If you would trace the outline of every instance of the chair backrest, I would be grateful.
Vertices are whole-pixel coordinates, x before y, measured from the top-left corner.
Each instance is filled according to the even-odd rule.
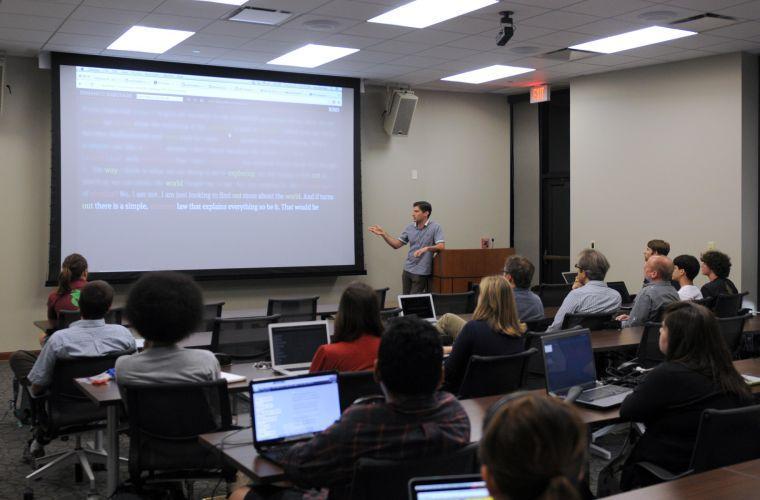
[[[569,313],[564,316],[562,325],[562,329],[568,329],[579,326],[585,328],[587,328],[592,331],[605,329],[608,323],[610,323],[613,319],[613,314],[583,314]]]
[[[446,313],[463,314],[469,314],[473,312],[475,308],[476,295],[474,291],[468,291],[470,292],[447,294],[442,294],[432,293],[433,300],[436,314],[441,315]]]
[[[553,307],[560,306],[572,288],[572,284],[546,284],[542,283],[531,288],[532,291],[540,297],[544,307]]]
[[[746,316],[724,317],[718,317],[718,324],[722,335],[732,356],[736,356],[740,349],[742,340],[744,336],[744,325],[751,315],[744,315]]]
[[[647,322],[644,326],[644,328],[637,352],[637,359],[642,366],[649,368],[656,366],[665,360],[665,357],[659,349],[659,340],[661,323]]]
[[[612,289],[616,291],[621,295],[622,303],[627,304],[631,302],[631,297],[624,281],[612,281],[610,282],[606,282],[607,286]]]
[[[700,472],[730,465],[754,459],[760,458],[760,405],[753,405],[740,408],[726,410],[706,409],[702,413],[696,441],[691,460],[691,468],[696,472]]]
[[[714,314],[719,318],[723,318],[734,317],[738,315],[741,308],[744,297],[749,293],[747,292],[736,294],[721,294],[716,297],[713,307]]]
[[[280,322],[316,321],[317,317],[317,306],[318,296],[310,297],[287,299],[269,299],[267,307],[267,316],[271,316],[277,314],[281,316]]]
[[[81,319],[81,314],[79,310],[62,310],[58,312],[57,325],[57,330],[68,328],[72,323]]]
[[[215,318],[212,333],[211,352],[228,354],[234,359],[251,359],[269,355],[268,330],[268,324],[277,323],[280,319],[279,314],[274,316],[226,318]]]
[[[407,498],[408,486],[410,479],[418,477],[473,473],[478,472],[477,443],[472,443],[455,452],[447,454],[436,454],[417,459],[400,461],[366,458],[360,458],[356,464],[350,494],[350,498],[366,500],[382,500]]]
[[[196,327],[195,331],[208,332],[213,330],[214,324],[214,320],[217,318],[221,318],[223,307],[226,302],[217,302],[213,303],[203,304],[203,318],[201,323]]]
[[[204,469],[219,468],[221,462],[212,450],[204,450],[198,442],[199,434],[228,430],[231,426],[231,411],[226,381],[221,379],[209,382],[145,384],[126,384],[120,387],[126,396],[126,405],[129,422],[130,450],[129,467],[131,479],[138,480],[142,471]]]
[[[99,357],[84,357],[68,359],[57,359],[45,403],[46,432],[50,435],[56,435],[61,428],[79,425],[106,417],[105,409],[96,407],[88,397],[76,386],[74,379],[98,375],[114,367],[117,358],[125,353],[118,353]]]
[[[107,324],[115,324],[119,325],[123,324],[124,315],[124,311],[123,307],[118,307],[116,308],[111,308],[106,314],[104,319]]]
[[[377,295],[380,311],[381,310],[385,309],[385,303],[387,292],[389,291],[389,287],[379,289],[375,289],[375,292]]]
[[[379,385],[374,378],[374,371],[347,372],[342,372],[338,374],[338,379],[339,395],[341,411],[343,411],[355,401],[360,398],[383,394]]]
[[[394,309],[380,310],[380,316],[382,323],[386,323],[392,319],[400,316],[402,309],[400,308],[392,308]]]
[[[469,282],[468,283],[468,291],[470,291],[474,292],[474,300],[476,304],[479,297],[480,292],[479,283]]]
[[[553,318],[542,318],[537,320],[525,321],[528,331],[533,332],[545,332],[548,327],[553,323]]]
[[[481,356],[475,355],[471,356],[460,387],[458,398],[463,399],[508,393],[519,389],[524,385],[527,369],[528,360],[539,351],[535,348],[531,348],[521,353],[498,356]]]

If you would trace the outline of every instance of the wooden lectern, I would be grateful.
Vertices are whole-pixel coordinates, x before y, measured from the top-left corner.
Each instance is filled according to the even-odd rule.
[[[447,249],[439,253],[433,260],[432,293],[458,293],[467,292],[469,283],[477,284],[482,277],[501,274],[507,257],[515,253],[514,248],[495,248],[491,249]]]

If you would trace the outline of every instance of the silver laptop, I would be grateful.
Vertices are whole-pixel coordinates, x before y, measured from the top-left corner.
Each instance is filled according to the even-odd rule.
[[[268,325],[269,340],[272,368],[275,372],[285,375],[298,375],[307,373],[314,355],[319,347],[330,342],[330,338],[327,321],[309,321],[309,322],[275,323]]]
[[[436,316],[432,294],[426,294],[399,295],[397,298],[399,306],[402,310],[401,316],[414,316],[432,323],[436,323]]]
[[[293,444],[309,439],[331,425],[340,418],[341,412],[339,396],[338,374],[334,372],[321,372],[301,376],[255,380],[249,383],[249,392],[251,404],[251,420],[254,446],[262,456],[279,464],[283,456]]]
[[[627,395],[633,392],[631,388],[614,385],[603,385],[597,381],[595,365],[589,329],[579,329],[553,334],[545,335],[541,337],[547,393],[564,399],[570,389],[576,386],[580,386],[582,392],[575,402],[594,408],[603,409],[620,405]]]
[[[578,273],[576,272],[561,272],[562,276],[566,284],[572,284],[574,283]]]

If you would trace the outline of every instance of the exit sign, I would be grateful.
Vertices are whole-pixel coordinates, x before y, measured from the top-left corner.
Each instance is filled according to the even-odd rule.
[[[541,86],[530,87],[530,103],[538,103],[545,102],[550,100],[550,89],[549,85],[541,85]]]

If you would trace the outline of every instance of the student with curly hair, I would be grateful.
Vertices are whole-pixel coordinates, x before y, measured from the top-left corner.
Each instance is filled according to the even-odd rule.
[[[709,279],[708,283],[702,286],[701,290],[703,297],[708,298],[726,294],[738,294],[738,289],[728,277],[730,273],[731,265],[731,261],[728,255],[716,250],[705,251],[701,256],[701,273]]]

